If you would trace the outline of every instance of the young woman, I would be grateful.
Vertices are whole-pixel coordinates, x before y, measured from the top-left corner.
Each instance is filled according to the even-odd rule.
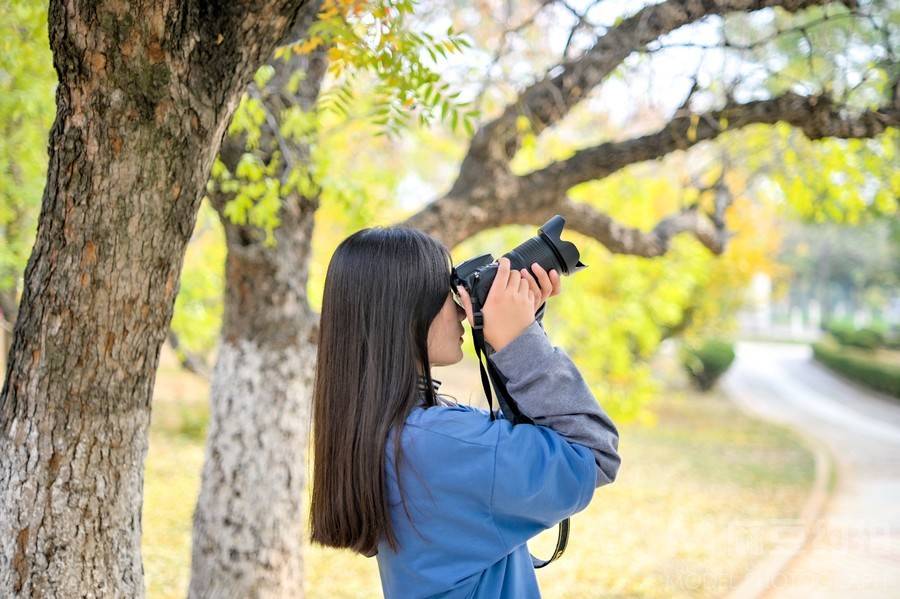
[[[534,314],[547,298],[561,292],[559,273],[532,264],[532,272],[511,270],[509,260],[501,257],[483,311],[485,340],[494,351],[488,358],[499,370],[520,410],[536,423],[512,425],[499,410],[493,421],[487,410],[459,404],[436,394],[440,381],[432,378],[431,367],[456,363],[462,359],[463,319],[473,322],[471,302],[464,288],[452,288],[450,253],[442,243],[416,229],[398,226],[367,228],[352,234],[338,246],[327,269],[321,315],[313,405],[313,484],[310,517],[311,540],[322,545],[351,549],[367,556],[377,555],[384,597],[528,598],[541,596],[526,541],[588,506],[596,487],[613,482],[620,464],[617,430],[563,349],[553,346]]]

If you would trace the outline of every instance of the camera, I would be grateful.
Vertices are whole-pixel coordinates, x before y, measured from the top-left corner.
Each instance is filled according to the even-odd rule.
[[[560,239],[565,223],[565,218],[557,214],[540,227],[537,234],[503,255],[509,259],[511,271],[525,268],[534,275],[531,266],[535,261],[548,272],[554,269],[561,275],[568,275],[587,267],[580,260],[579,252],[575,244]],[[472,301],[474,310],[484,305],[497,271],[498,265],[491,254],[484,254],[462,262],[452,270],[452,282],[455,287],[464,286]]]

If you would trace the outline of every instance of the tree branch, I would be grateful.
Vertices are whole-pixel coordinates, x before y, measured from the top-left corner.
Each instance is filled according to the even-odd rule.
[[[789,92],[771,99],[744,103],[730,103],[720,110],[674,118],[658,132],[640,137],[618,142],[609,142],[579,151],[569,158],[523,176],[525,187],[532,188],[552,189],[557,196],[579,183],[604,177],[628,165],[661,157],[673,151],[686,149],[702,141],[714,139],[722,133],[758,123],[771,124],[782,121],[797,127],[811,140],[827,137],[850,138],[874,137],[889,127],[900,125],[900,109],[890,106],[864,112],[856,116],[848,115],[826,95],[803,96]]]
[[[494,120],[484,125],[476,132],[461,168],[464,180],[466,170],[478,171],[487,162],[501,163],[509,161],[519,149],[520,141],[515,119],[521,114],[526,114],[531,120],[532,129],[538,133],[559,120],[612,72],[629,55],[671,31],[709,16],[738,11],[747,12],[778,6],[789,12],[795,12],[812,6],[826,4],[829,0],[666,0],[658,4],[647,6],[609,30],[586,53],[576,60],[564,62],[550,69],[545,77],[530,86]],[[858,0],[842,0],[850,8],[856,8]]]
[[[167,339],[172,349],[175,353],[181,365],[184,369],[205,379],[209,380],[211,375],[209,367],[206,364],[204,359],[200,356],[193,354],[183,347],[178,336],[171,328],[168,333]]]
[[[721,253],[731,235],[724,228],[724,210],[730,202],[720,181],[712,186],[718,193],[715,214],[703,215],[695,205],[663,219],[650,233],[624,226],[586,204],[573,201],[567,197],[568,190],[579,183],[604,177],[630,164],[658,158],[678,149],[686,149],[701,141],[715,138],[723,132],[756,123],[787,122],[801,129],[808,138],[839,137],[872,137],[893,126],[900,126],[900,107],[885,107],[853,116],[846,114],[826,96],[804,96],[788,93],[769,100],[730,104],[721,110],[674,118],[658,132],[634,139],[607,143],[580,151],[570,158],[520,177],[499,169],[465,180],[465,185],[454,185],[456,191],[439,198],[405,220],[403,224],[429,232],[451,248],[479,231],[510,224],[539,224],[558,213],[566,217],[569,228],[594,238],[613,252],[649,257],[664,254],[671,239],[679,233],[690,232],[713,253]]]
[[[256,68],[268,59],[278,40],[283,40],[297,29],[297,21],[309,21],[310,14],[316,15],[321,0],[269,0],[260,2],[244,3],[181,2],[178,10],[168,8],[159,10],[159,14],[143,15],[150,24],[158,17],[166,23],[158,44],[165,50],[175,55],[185,53],[190,67],[186,71],[193,93],[208,101],[215,101],[223,81],[237,81],[240,88],[251,80]],[[241,54],[252,52],[251,60]]]
[[[539,6],[524,20],[520,23],[512,27],[508,27],[501,33],[499,41],[489,64],[484,70],[485,74],[480,83],[479,88],[472,103],[475,106],[481,106],[482,100],[492,79],[491,72],[503,56],[506,50],[508,39],[511,34],[519,32],[523,29],[531,25],[544,8],[554,3],[554,0],[539,0]],[[507,9],[511,9],[511,5],[507,4]]]

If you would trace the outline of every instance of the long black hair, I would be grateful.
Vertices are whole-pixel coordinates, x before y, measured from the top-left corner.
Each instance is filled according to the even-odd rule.
[[[362,228],[341,242],[331,258],[326,275],[321,313],[312,409],[314,446],[313,485],[310,512],[311,542],[333,547],[348,548],[368,556],[374,555],[381,535],[385,535],[391,548],[396,551],[398,544],[390,519],[385,470],[385,447],[390,429],[394,429],[394,463],[400,472],[400,437],[405,420],[424,392],[425,408],[437,405],[427,348],[428,328],[450,294],[452,261],[449,250],[440,241],[414,228],[399,226]],[[425,380],[424,391],[419,391],[420,370]],[[404,510],[410,515],[401,491]]]

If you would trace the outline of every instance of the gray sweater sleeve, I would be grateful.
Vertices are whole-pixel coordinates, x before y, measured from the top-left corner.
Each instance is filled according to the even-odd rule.
[[[507,380],[506,387],[522,413],[539,425],[547,426],[568,439],[591,449],[594,454],[597,466],[596,488],[614,481],[621,461],[618,452],[618,430],[592,393],[575,365],[562,348],[553,346],[540,321],[536,319],[515,339],[499,351],[489,352],[488,359]]]

